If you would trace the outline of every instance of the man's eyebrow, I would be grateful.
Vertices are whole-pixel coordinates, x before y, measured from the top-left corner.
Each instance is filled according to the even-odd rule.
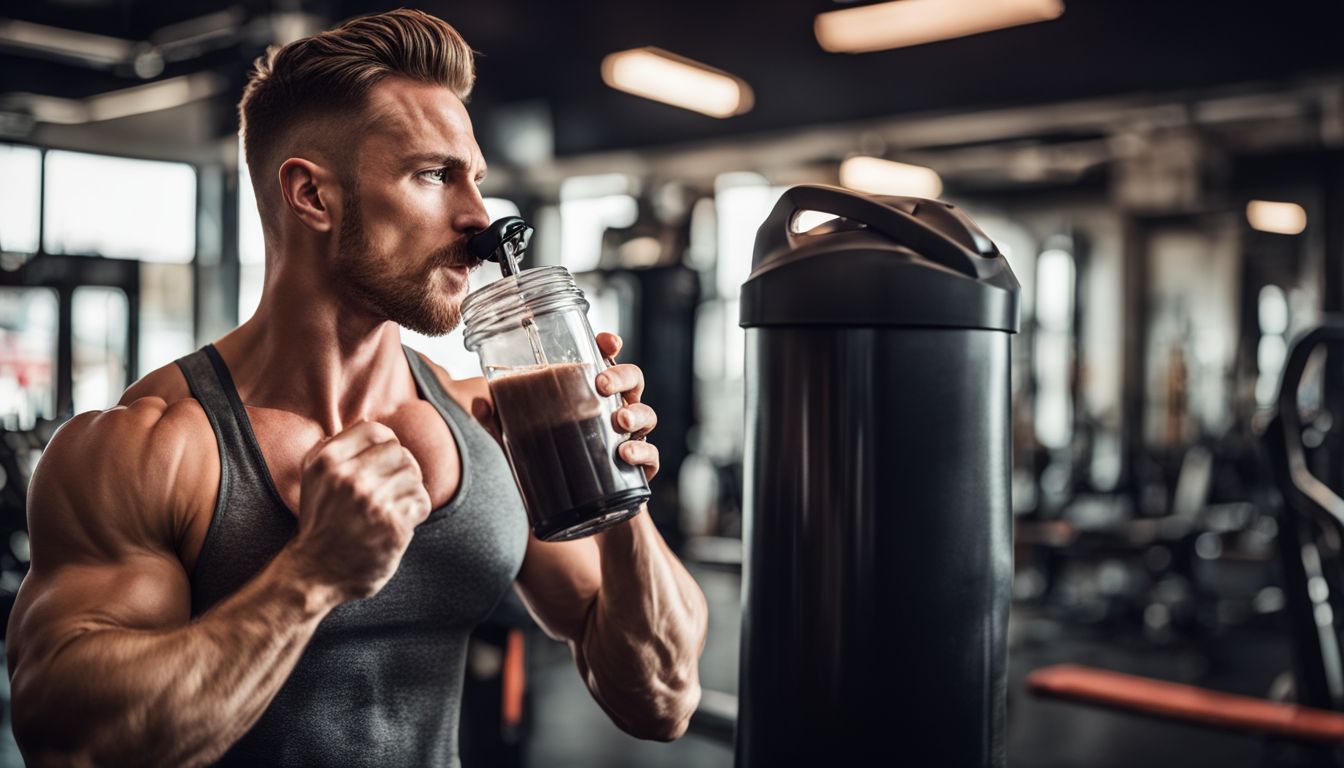
[[[455,172],[465,172],[470,170],[472,166],[470,161],[460,156],[436,153],[423,153],[409,156],[405,159],[408,165],[430,164],[442,167]],[[477,179],[485,178],[487,166],[483,163],[477,174]]]

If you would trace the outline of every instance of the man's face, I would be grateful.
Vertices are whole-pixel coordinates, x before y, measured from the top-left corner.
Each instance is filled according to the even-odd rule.
[[[477,187],[486,169],[463,103],[448,88],[391,77],[374,87],[366,106],[373,124],[352,158],[347,158],[336,267],[337,285],[349,301],[422,334],[433,336],[449,333],[460,321],[460,305],[468,286],[468,272],[474,261],[465,250],[468,237],[490,224]]]

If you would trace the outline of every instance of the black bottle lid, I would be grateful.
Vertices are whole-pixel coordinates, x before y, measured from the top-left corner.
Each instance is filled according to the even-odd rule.
[[[786,190],[757,233],[751,274],[742,287],[740,323],[743,327],[784,326],[895,326],[985,329],[1016,333],[1019,327],[1019,285],[1003,255],[966,214],[949,203],[915,197],[869,196],[843,189],[806,184]],[[794,231],[794,220],[802,211],[816,211],[840,217],[802,233]]]

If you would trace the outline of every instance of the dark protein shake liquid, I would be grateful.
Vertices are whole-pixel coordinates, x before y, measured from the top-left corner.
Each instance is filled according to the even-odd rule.
[[[597,371],[581,363],[561,363],[526,369],[494,378],[489,384],[504,433],[504,442],[534,530],[541,539],[572,538],[622,517],[649,497],[641,470],[626,463],[606,447],[618,444],[593,384]]]

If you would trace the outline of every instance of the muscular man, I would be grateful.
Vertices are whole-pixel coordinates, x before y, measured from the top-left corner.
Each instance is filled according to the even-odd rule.
[[[246,148],[266,235],[266,284],[257,314],[220,340],[135,382],[114,409],[78,415],[56,434],[33,477],[29,502],[32,560],[8,629],[14,732],[31,765],[457,765],[457,721],[467,635],[512,583],[545,631],[567,641],[591,694],[617,725],[636,736],[670,741],[682,734],[699,697],[697,663],[707,626],[704,596],[644,515],[589,539],[548,545],[529,536],[521,500],[493,434],[493,407],[483,380],[458,381],[399,342],[398,324],[439,335],[456,326],[471,264],[464,241],[489,223],[477,187],[486,170],[463,105],[474,80],[472,52],[451,26],[422,13],[403,10],[365,18],[287,46],[258,64],[240,104]],[[618,364],[597,376],[598,391],[626,396],[617,426],[642,437],[656,424],[637,367]],[[643,440],[620,446],[620,457],[656,474],[658,451]],[[604,333],[598,345],[614,356],[620,339]]]

